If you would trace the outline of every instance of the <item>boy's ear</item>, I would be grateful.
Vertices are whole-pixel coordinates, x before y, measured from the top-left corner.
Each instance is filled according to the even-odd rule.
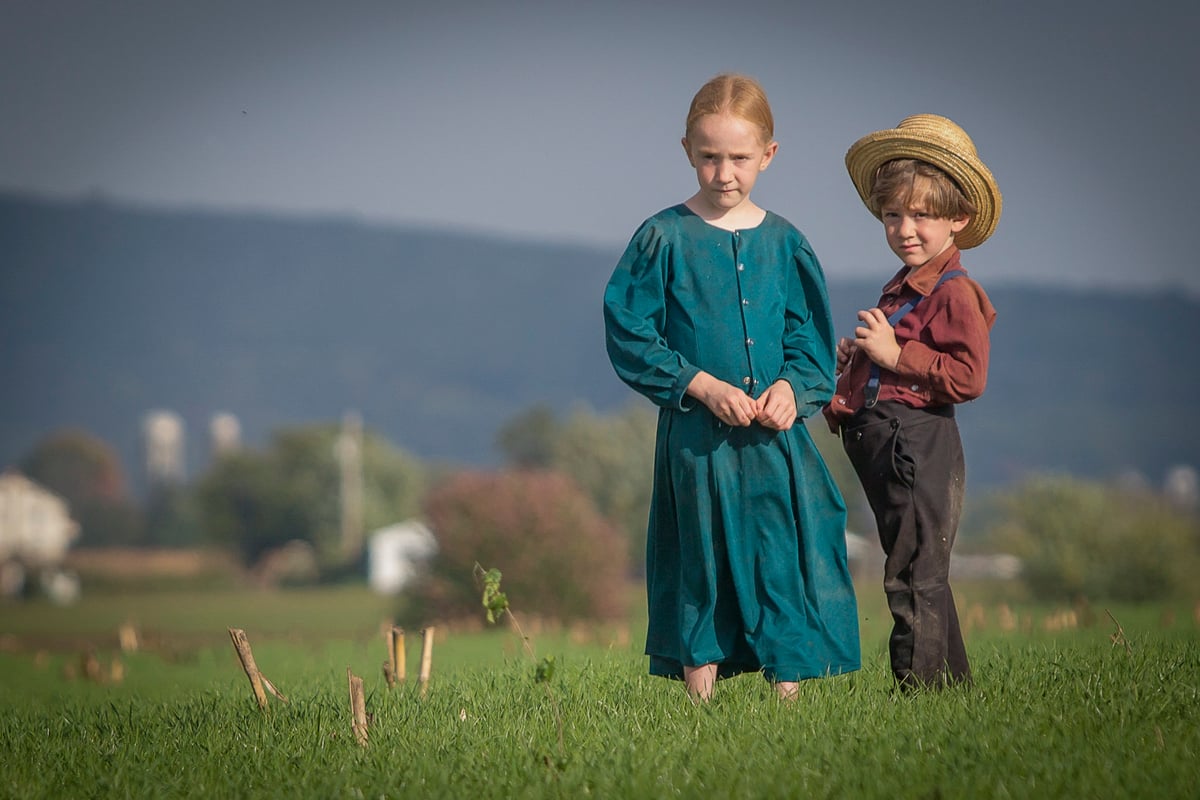
[[[951,220],[951,232],[957,234],[963,230],[971,220],[970,216],[965,214],[958,218]]]

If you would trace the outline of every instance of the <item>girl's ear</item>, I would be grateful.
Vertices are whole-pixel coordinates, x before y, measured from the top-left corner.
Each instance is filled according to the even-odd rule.
[[[683,148],[688,159],[689,164],[694,168],[695,164],[692,158],[688,141],[686,136],[681,138],[681,144]]]
[[[778,141],[772,140],[765,149],[763,157],[760,163],[759,172],[764,171],[772,160],[778,151]]]

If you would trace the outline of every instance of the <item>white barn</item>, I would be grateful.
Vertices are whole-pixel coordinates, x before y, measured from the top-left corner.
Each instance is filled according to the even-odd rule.
[[[437,550],[437,544],[432,532],[424,523],[414,519],[390,525],[375,531],[369,536],[367,551],[368,583],[371,588],[380,593],[397,594],[417,576],[421,564],[433,556]]]
[[[62,498],[15,471],[7,470],[0,474],[0,562],[18,561],[29,567],[55,566],[62,562],[70,545],[79,536],[79,526],[71,517],[66,503]]]
[[[51,581],[45,588],[55,600],[69,601],[78,595],[77,580],[59,570],[70,544],[79,537],[79,526],[71,517],[66,502],[60,497],[15,471],[7,470],[0,474],[0,596],[9,597],[20,595],[26,589],[26,576],[31,571],[41,572],[44,581]]]

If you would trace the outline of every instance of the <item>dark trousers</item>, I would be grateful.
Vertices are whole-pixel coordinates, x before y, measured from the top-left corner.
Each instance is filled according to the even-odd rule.
[[[965,491],[965,464],[953,406],[917,410],[899,403],[884,401],[851,417],[842,427],[843,446],[857,473],[875,518],[881,543],[885,554],[884,587],[894,624],[888,647],[894,676],[903,688],[970,682],[971,676],[949,578],[950,554],[960,520]]]

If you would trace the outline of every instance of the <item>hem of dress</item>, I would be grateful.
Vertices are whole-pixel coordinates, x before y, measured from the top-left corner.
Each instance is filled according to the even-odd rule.
[[[759,673],[770,682],[812,680],[851,673],[861,669],[861,661],[826,665],[822,671],[816,671],[809,669],[786,669],[780,668],[768,669],[758,665],[727,661],[717,662],[718,680],[748,673]],[[674,680],[683,680],[683,665],[677,660],[650,654],[649,674]]]

